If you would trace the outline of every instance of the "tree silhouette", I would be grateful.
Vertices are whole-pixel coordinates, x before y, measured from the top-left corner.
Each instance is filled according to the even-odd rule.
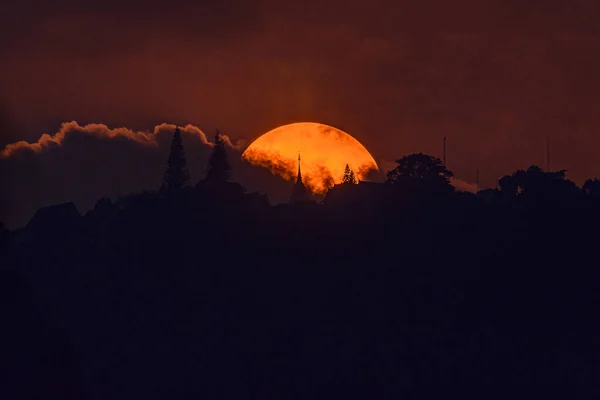
[[[565,200],[569,197],[577,194],[578,190],[576,185],[571,181],[566,178],[566,170],[562,170],[550,172],[546,172],[538,166],[532,165],[526,170],[518,170],[512,174],[502,177],[499,181],[499,185],[503,194],[509,198],[522,197],[530,199],[530,201],[543,202],[550,200],[557,200],[561,199]]]
[[[417,192],[421,191],[426,192],[453,191],[454,189],[450,183],[450,179],[454,174],[446,168],[441,159],[422,153],[417,153],[405,156],[396,161],[397,165],[394,169],[388,172],[386,183]]]
[[[354,173],[350,168],[348,164],[346,164],[343,177],[342,179],[342,183],[354,184],[358,183]]]
[[[215,141],[212,153],[209,159],[208,164],[206,180],[207,181],[215,183],[223,183],[229,181],[231,176],[231,168],[227,158],[225,146],[225,141],[222,134],[217,129],[215,136]]]
[[[387,173],[387,183],[394,183],[403,179],[420,179],[440,181],[449,183],[451,177],[453,177],[453,173],[447,169],[441,159],[422,153],[418,153],[405,156],[396,161],[397,167]]]
[[[600,180],[597,178],[593,178],[595,179],[590,179],[586,180],[581,189],[584,195],[589,196],[593,198],[600,198]]]
[[[511,198],[517,196],[519,189],[519,187],[513,175],[506,175],[501,178],[498,181],[501,193],[503,194],[503,196]]]
[[[532,164],[526,171],[520,170],[516,171],[513,175],[516,183],[521,190],[525,191],[528,189],[533,189],[541,185],[547,184],[551,182],[561,181],[565,179],[566,175],[566,170],[562,170],[553,172],[547,172],[538,166]]]
[[[102,198],[80,227],[65,240],[64,219],[42,218],[42,235],[17,229],[0,250],[0,309],[10,338],[0,343],[4,364],[15,389],[36,391],[29,398],[48,392],[49,386],[84,384],[81,394],[99,389],[97,398],[116,398],[121,391],[142,391],[179,398],[204,397],[294,398],[294,393],[324,393],[323,397],[414,397],[426,390],[405,379],[388,380],[411,372],[422,381],[456,381],[452,394],[468,392],[473,381],[509,382],[524,386],[532,382],[581,383],[582,394],[598,389],[586,354],[597,347],[597,330],[592,316],[600,299],[597,283],[600,276],[594,251],[598,238],[594,228],[600,223],[600,202],[591,195],[600,191],[600,180],[590,180],[573,195],[564,171],[546,172],[534,167],[506,175],[500,182],[501,190],[481,190],[477,196],[446,193],[450,172],[437,160],[424,154],[402,158],[386,184],[371,182],[333,187],[325,205],[273,205],[256,193],[248,195],[235,182],[199,185],[167,200],[150,191],[126,196],[113,205]],[[84,348],[87,363],[104,366],[113,359],[127,359],[133,378],[121,380],[108,368],[108,379],[122,383],[106,385],[107,374],[90,374],[81,380],[77,352],[69,357],[70,345],[49,335],[53,330],[38,321],[32,306],[42,301],[66,308],[58,315],[49,314],[52,324],[67,327],[76,344],[109,342],[108,354]],[[19,278],[7,276],[9,271],[22,271],[24,265],[39,294],[23,290]],[[151,364],[146,353],[137,351],[139,343],[150,343],[169,351],[153,351]],[[111,310],[115,305],[137,313],[80,312],[84,310]],[[56,398],[81,398],[79,391],[70,396],[51,393]],[[211,251],[191,251],[197,242]],[[296,188],[304,191],[299,167]],[[495,197],[510,192],[509,202]],[[162,379],[142,381],[149,374]],[[345,378],[364,375],[360,382]],[[197,377],[180,382],[183,374]],[[530,385],[531,392],[539,393],[538,385]],[[223,262],[210,262],[218,253]],[[332,371],[338,371],[338,379],[330,379]],[[442,397],[430,390],[427,397]],[[382,272],[373,275],[373,265]],[[427,363],[414,362],[425,356]]]
[[[182,142],[181,133],[178,127],[175,130],[172,140],[170,154],[167,163],[167,168],[165,172],[163,185],[161,191],[169,193],[172,193],[181,189],[189,185],[190,176],[188,170]]]

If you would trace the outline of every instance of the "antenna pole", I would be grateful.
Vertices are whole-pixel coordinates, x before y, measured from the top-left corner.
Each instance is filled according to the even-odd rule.
[[[444,135],[443,142],[443,163],[445,167],[446,165],[446,138]]]
[[[550,172],[550,141],[549,136],[547,136],[546,141],[546,148],[547,168],[547,172]]]

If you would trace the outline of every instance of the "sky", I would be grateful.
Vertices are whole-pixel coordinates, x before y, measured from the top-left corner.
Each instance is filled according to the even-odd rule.
[[[458,179],[473,183],[479,168],[480,186],[494,187],[498,177],[533,164],[546,165],[546,138],[550,137],[551,169],[568,169],[567,176],[580,184],[587,178],[600,175],[600,95],[600,3],[593,0],[558,1],[554,0],[438,0],[304,1],[300,2],[227,0],[215,1],[192,0],[148,1],[4,0],[0,6],[0,15],[4,16],[0,29],[0,149],[16,141],[36,142],[43,133],[56,134],[65,122],[151,132],[161,124],[191,124],[210,135],[217,127],[241,147],[279,125],[301,121],[321,122],[342,129],[361,141],[381,166],[412,152],[423,152],[442,157],[443,136],[447,136],[447,163]],[[43,151],[57,154],[16,155],[0,162],[3,196],[0,220],[7,221],[20,199],[35,189],[37,200],[30,206],[78,196],[96,197],[100,194],[70,183],[86,169],[77,165],[81,159],[106,159],[105,164],[118,164],[130,181],[140,182],[144,164],[127,164],[137,147],[126,153],[110,137],[99,144],[70,140],[71,150],[51,147]],[[56,167],[67,187],[62,196],[47,192],[47,174]],[[92,174],[101,175],[105,166],[89,165]],[[140,185],[119,190],[137,190]]]

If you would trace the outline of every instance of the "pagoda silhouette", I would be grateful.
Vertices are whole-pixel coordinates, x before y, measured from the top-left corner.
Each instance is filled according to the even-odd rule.
[[[298,154],[298,171],[296,183],[294,185],[291,196],[290,201],[291,204],[303,203],[311,201],[309,193],[306,187],[303,182],[301,172],[301,161],[300,154]]]

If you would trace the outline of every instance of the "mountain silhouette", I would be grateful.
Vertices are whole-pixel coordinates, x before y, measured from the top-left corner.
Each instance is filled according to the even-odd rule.
[[[3,364],[9,380],[0,389],[6,398],[35,398],[36,390],[53,398],[120,399],[141,398],[150,399],[229,398],[233,399],[428,398],[455,396],[474,398],[503,398],[511,392],[544,397],[594,397],[600,394],[594,355],[599,351],[599,329],[594,317],[600,299],[597,245],[600,203],[591,183],[581,190],[566,178],[564,171],[547,172],[535,167],[502,177],[498,189],[472,194],[448,189],[438,173],[408,174],[410,163],[423,163],[427,155],[405,158],[388,183],[363,182],[334,185],[320,202],[295,202],[273,206],[265,196],[250,192],[234,181],[209,179],[163,191],[148,191],[113,199],[101,198],[93,209],[82,216],[71,202],[39,209],[26,227],[6,233],[2,250],[2,313],[10,328],[3,331]]]

